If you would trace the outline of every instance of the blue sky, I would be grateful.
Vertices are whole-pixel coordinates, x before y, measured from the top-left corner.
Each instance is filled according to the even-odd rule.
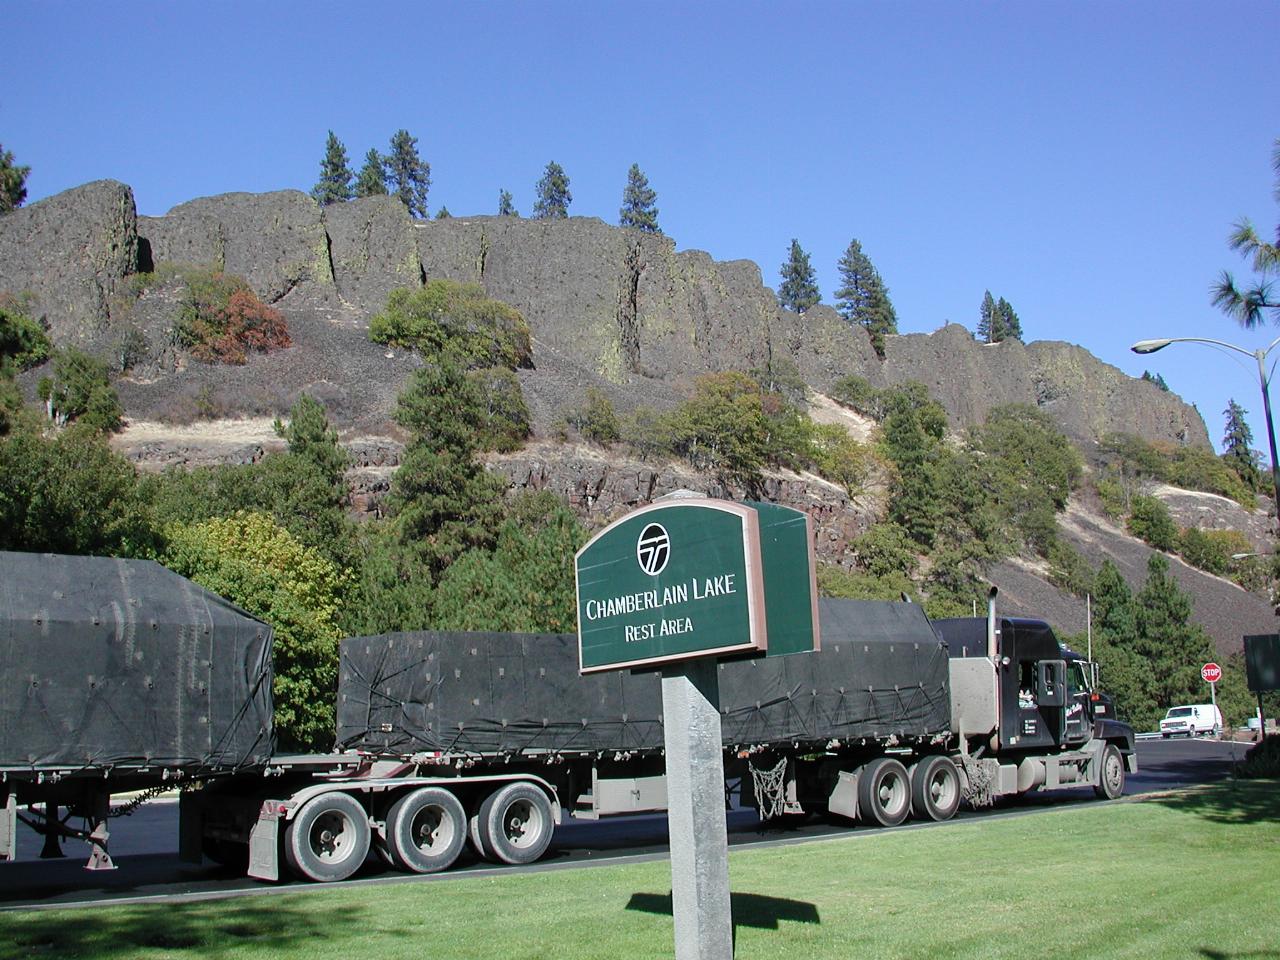
[[[1250,410],[1256,446],[1266,448],[1255,363],[1202,345],[1177,345],[1149,358],[1129,353],[1132,341],[1155,336],[1209,336],[1254,349],[1280,335],[1280,329],[1243,330],[1211,308],[1207,290],[1222,268],[1249,273],[1224,242],[1233,221],[1247,215],[1269,237],[1280,220],[1269,156],[1280,126],[1276,79],[1280,2],[1223,2],[579,3],[81,2],[3,0],[8,42],[0,67],[0,143],[31,169],[28,202],[106,176],[132,185],[140,213],[156,215],[185,200],[224,192],[308,189],[315,183],[328,129],[344,142],[354,169],[371,146],[385,151],[394,131],[408,128],[433,171],[429,207],[463,215],[495,212],[500,187],[528,214],[543,167],[555,159],[570,176],[571,213],[616,221],[628,165],[638,163],[657,192],[661,226],[682,248],[756,261],[772,287],[793,236],[811,256],[826,303],[837,285],[836,263],[851,239],[858,238],[889,286],[903,332],[931,332],[948,320],[974,327],[984,289],[1015,307],[1027,338],[1073,341],[1134,376],[1150,368],[1199,409],[1216,444],[1229,396]]]

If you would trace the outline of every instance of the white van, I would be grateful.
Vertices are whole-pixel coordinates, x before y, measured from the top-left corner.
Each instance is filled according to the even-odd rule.
[[[1176,706],[1169,709],[1164,719],[1160,720],[1160,734],[1166,738],[1176,735],[1194,736],[1204,734],[1221,735],[1223,728],[1223,719],[1220,711],[1216,706],[1208,704],[1196,704],[1196,705]]]

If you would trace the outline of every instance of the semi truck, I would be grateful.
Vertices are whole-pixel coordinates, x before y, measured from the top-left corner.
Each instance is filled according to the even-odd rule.
[[[393,868],[424,873],[448,869],[469,845],[477,857],[517,865],[540,859],[565,816],[585,819],[662,810],[666,807],[660,681],[654,672],[623,671],[580,676],[576,636],[422,631],[345,639],[341,645],[335,751],[318,755],[279,755],[272,748],[270,626],[151,561],[0,553],[0,684],[0,859],[13,858],[19,821],[49,836],[75,836],[91,842],[90,867],[110,868],[108,819],[158,791],[180,788],[180,856],[242,864],[251,877],[335,881],[351,876],[373,852]],[[947,820],[965,800],[974,808],[1029,791],[1090,787],[1102,798],[1118,798],[1136,764],[1132,728],[1094,714],[1089,665],[1062,647],[1043,621],[998,616],[993,589],[986,617],[930,621],[918,604],[821,599],[819,651],[720,662],[718,672],[727,790],[766,819],[816,814],[888,827],[909,818]],[[112,809],[111,796],[131,789],[135,799]]]

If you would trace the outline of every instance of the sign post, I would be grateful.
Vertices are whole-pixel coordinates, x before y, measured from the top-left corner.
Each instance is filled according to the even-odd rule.
[[[731,960],[733,953],[731,894],[729,881],[723,762],[716,660],[700,659],[663,668],[661,677],[668,802],[675,954],[678,960]]]
[[[1208,700],[1213,706],[1213,716],[1217,717],[1217,683],[1222,677],[1222,668],[1212,661],[1201,666],[1201,679],[1208,684]]]
[[[1269,635],[1249,635],[1243,637],[1246,662],[1246,673],[1248,689],[1256,694],[1258,699],[1259,741],[1266,740],[1266,720],[1262,693],[1280,689],[1280,634]]]
[[[813,649],[817,634],[811,527],[804,513],[768,504],[747,505],[703,498],[664,501],[636,511],[602,530],[577,553],[576,562],[580,673],[640,667],[661,670],[676,960],[731,960],[733,952],[722,739],[716,656],[766,654],[776,634],[783,654]],[[770,593],[765,580],[776,580]]]
[[[1216,701],[1216,683],[1220,681],[1222,676],[1222,670],[1219,664],[1212,662],[1208,662],[1203,665],[1201,671],[1202,679],[1209,684],[1211,695],[1211,704],[1214,708],[1215,718],[1217,714]]]

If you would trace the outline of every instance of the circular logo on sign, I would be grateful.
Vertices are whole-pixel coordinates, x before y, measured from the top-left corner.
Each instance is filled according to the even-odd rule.
[[[657,523],[650,523],[643,530],[637,542],[637,559],[642,570],[651,577],[663,572],[670,557],[671,547],[669,535],[663,526]]]

